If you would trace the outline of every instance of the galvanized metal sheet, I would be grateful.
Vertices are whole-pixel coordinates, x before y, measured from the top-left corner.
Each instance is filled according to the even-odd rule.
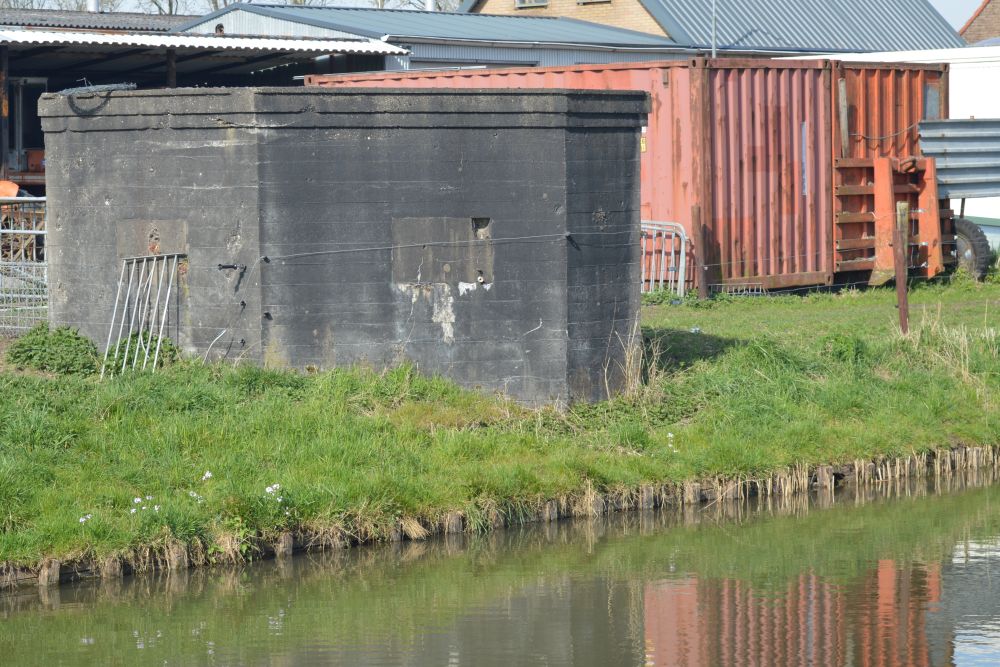
[[[377,9],[369,7],[333,7],[239,4],[225,8],[180,27],[180,31],[199,32],[210,24],[214,26],[222,15],[237,11],[255,14],[262,20],[257,28],[274,27],[273,19],[376,38],[390,37],[473,41],[477,42],[559,44],[586,46],[652,47],[665,48],[678,47],[671,39],[621,28],[559,17],[515,16]]]
[[[790,52],[800,51],[827,52],[876,51],[922,48],[957,48],[965,45],[963,40],[927,0],[829,0],[804,2],[800,0],[716,0],[718,47],[725,49],[760,49]],[[711,45],[713,24],[712,2],[686,0],[641,0],[643,4],[672,37],[681,45],[703,47]]]
[[[946,120],[921,122],[919,130],[921,149],[925,155],[936,158],[939,191],[942,197],[957,198],[979,198],[1000,196],[1000,119],[975,119],[971,120]]]

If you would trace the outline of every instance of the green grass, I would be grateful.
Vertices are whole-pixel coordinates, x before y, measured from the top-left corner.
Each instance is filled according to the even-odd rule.
[[[502,400],[466,392],[441,379],[422,377],[406,366],[383,374],[351,369],[315,375],[181,363],[157,371],[101,381],[95,378],[0,372],[0,564],[33,565],[43,557],[119,556],[140,563],[148,550],[179,539],[207,560],[245,557],[252,538],[303,527],[318,533],[339,530],[364,539],[386,536],[402,517],[436,521],[449,511],[462,510],[477,527],[492,510],[517,515],[545,499],[581,494],[590,486],[606,491],[715,475],[758,475],[795,463],[829,463],[905,454],[954,444],[1000,444],[996,396],[1000,383],[1000,333],[993,323],[1000,308],[1000,286],[963,284],[914,291],[912,333],[904,338],[895,331],[894,295],[889,291],[715,301],[708,305],[648,306],[643,313],[647,347],[646,383],[616,401],[559,412],[523,409]]]

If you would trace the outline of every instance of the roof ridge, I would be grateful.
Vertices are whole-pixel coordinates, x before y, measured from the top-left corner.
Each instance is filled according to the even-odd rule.
[[[360,11],[367,12],[442,15],[468,17],[482,16],[497,17],[508,19],[555,20],[565,19],[572,20],[579,20],[572,17],[556,16],[536,16],[478,13],[473,13],[457,11],[431,11],[420,9],[409,9],[345,6],[318,6],[272,3],[235,3],[231,6],[249,5],[255,7],[263,7],[283,9],[316,11],[320,10],[339,11]],[[607,27],[615,28],[606,24],[597,24]]]
[[[985,10],[992,0],[983,0],[983,1],[978,8],[973,14],[958,31],[959,34],[964,36],[964,33],[970,28],[972,24]]]

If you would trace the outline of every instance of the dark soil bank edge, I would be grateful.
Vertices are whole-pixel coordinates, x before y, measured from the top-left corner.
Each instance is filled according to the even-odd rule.
[[[996,470],[1000,465],[1000,445],[933,450],[904,457],[852,462],[838,465],[796,466],[779,470],[763,478],[722,477],[659,485],[650,484],[619,491],[600,492],[588,486],[576,494],[538,502],[528,511],[507,514],[493,509],[486,526],[472,527],[461,512],[448,512],[441,521],[434,523],[403,517],[387,539],[359,539],[342,531],[293,531],[281,533],[275,541],[252,536],[242,557],[257,560],[289,557],[299,552],[346,548],[366,544],[424,539],[437,534],[455,534],[479,529],[494,530],[520,524],[557,521],[566,518],[595,517],[618,512],[651,510],[663,507],[695,507],[721,501],[738,501],[752,497],[783,498],[815,491],[832,494],[836,488],[843,486],[864,487],[931,477],[940,478],[977,470]],[[173,541],[162,546],[148,547],[135,562],[126,562],[117,556],[101,560],[86,558],[64,562],[53,558],[43,559],[37,567],[27,568],[0,563],[0,590],[35,585],[46,587],[86,579],[112,579],[143,572],[183,570],[217,563],[202,546]]]

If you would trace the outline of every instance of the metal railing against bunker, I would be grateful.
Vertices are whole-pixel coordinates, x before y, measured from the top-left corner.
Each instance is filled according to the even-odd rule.
[[[47,319],[49,294],[48,287],[48,267],[45,248],[46,228],[46,197],[6,197],[0,199],[0,336],[15,336],[23,333]]]
[[[681,224],[669,222],[642,221],[640,238],[641,250],[641,288],[643,293],[666,291],[684,297],[687,286],[687,260],[691,247],[686,232]]]

